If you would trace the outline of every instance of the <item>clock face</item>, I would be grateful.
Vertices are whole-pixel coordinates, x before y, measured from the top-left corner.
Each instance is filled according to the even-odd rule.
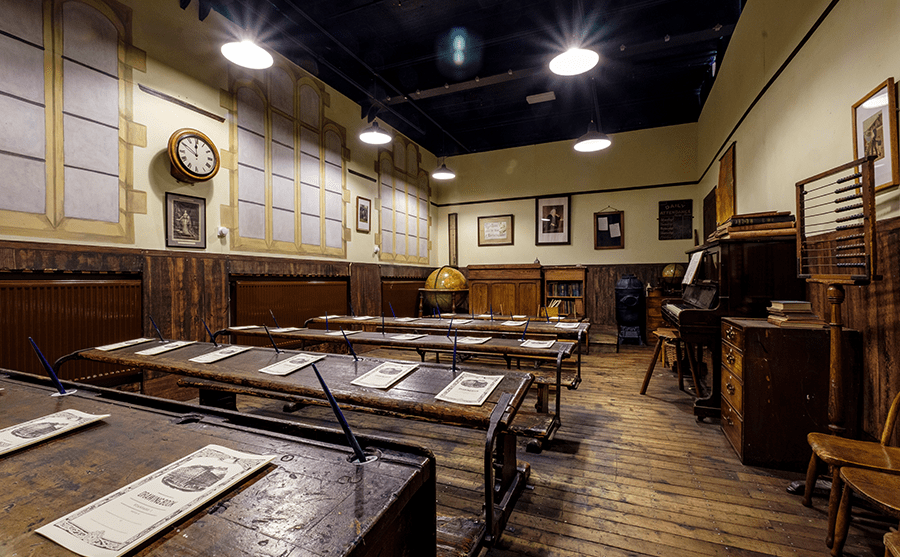
[[[185,169],[191,173],[200,177],[204,177],[212,175],[218,167],[214,148],[205,140],[195,135],[186,135],[179,139],[176,150],[178,159]]]

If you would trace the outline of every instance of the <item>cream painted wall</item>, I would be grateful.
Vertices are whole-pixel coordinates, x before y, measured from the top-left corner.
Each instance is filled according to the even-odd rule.
[[[736,141],[736,211],[795,210],[795,182],[854,159],[851,106],[884,81],[900,74],[900,4],[894,0],[841,0],[737,129],[731,141]],[[720,148],[741,115],[830,3],[824,0],[808,0],[787,3],[775,0],[755,0],[747,4],[699,122],[698,133],[699,172],[721,155]],[[878,218],[898,215],[898,191],[878,195]],[[708,191],[716,182],[718,164],[714,164],[701,182],[700,191]]]
[[[690,182],[695,179],[696,124],[689,124],[614,135],[612,147],[597,153],[579,153],[573,150],[571,141],[502,150],[449,158],[447,163],[458,174],[455,180],[433,184],[433,199],[439,206],[437,234],[438,259],[442,264],[450,260],[446,214],[458,213],[459,265],[497,263],[531,263],[536,257],[544,264],[610,264],[676,261],[684,259],[684,251],[693,246],[693,239],[658,241],[658,201],[695,198],[697,188],[691,185],[604,193],[582,193],[603,190]],[[535,246],[535,196],[571,193],[572,241],[569,246]],[[610,206],[624,212],[625,248],[620,250],[594,250],[593,214]],[[514,214],[514,246],[477,246],[477,217],[500,214]],[[694,203],[694,228],[702,228],[702,200]],[[479,200],[475,205],[459,203]]]

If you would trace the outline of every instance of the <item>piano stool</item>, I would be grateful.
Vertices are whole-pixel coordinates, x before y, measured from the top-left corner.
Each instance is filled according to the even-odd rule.
[[[679,333],[676,329],[666,328],[659,328],[652,332],[658,338],[653,356],[646,372],[640,392],[641,396],[645,394],[647,388],[655,366],[660,357],[660,355],[666,345],[674,346],[676,355],[673,366],[678,376],[679,389],[684,391],[683,372],[681,365],[682,363],[682,341]],[[695,392],[699,392],[699,385],[695,370],[691,365],[689,367],[695,387]]]

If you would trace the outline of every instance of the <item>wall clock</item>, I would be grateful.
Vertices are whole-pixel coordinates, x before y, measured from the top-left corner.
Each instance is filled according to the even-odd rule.
[[[198,130],[187,128],[176,130],[170,137],[168,143],[168,154],[170,161],[170,171],[173,177],[182,182],[194,183],[211,179],[218,172],[220,164],[219,152],[210,138]]]

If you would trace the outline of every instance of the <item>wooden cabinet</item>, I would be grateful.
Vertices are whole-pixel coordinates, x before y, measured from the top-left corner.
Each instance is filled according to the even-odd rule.
[[[722,323],[721,426],[726,437],[744,464],[803,471],[808,463],[811,451],[805,437],[810,431],[828,432],[828,404],[830,357],[830,333],[828,329],[804,329],[781,327],[772,324],[763,318],[723,318]],[[858,363],[861,352],[861,335],[856,331],[844,329],[843,348],[845,378],[859,377]],[[849,381],[845,388],[848,432],[852,431],[856,422],[855,402],[857,390]]]
[[[560,316],[571,318],[582,318],[585,314],[584,294],[585,278],[585,268],[581,266],[544,267],[545,295],[544,305],[557,308]]]
[[[496,314],[537,316],[542,303],[542,268],[540,264],[518,264],[514,265],[471,265],[467,267],[467,278],[469,285],[469,293],[470,311],[477,314],[492,312]]]

